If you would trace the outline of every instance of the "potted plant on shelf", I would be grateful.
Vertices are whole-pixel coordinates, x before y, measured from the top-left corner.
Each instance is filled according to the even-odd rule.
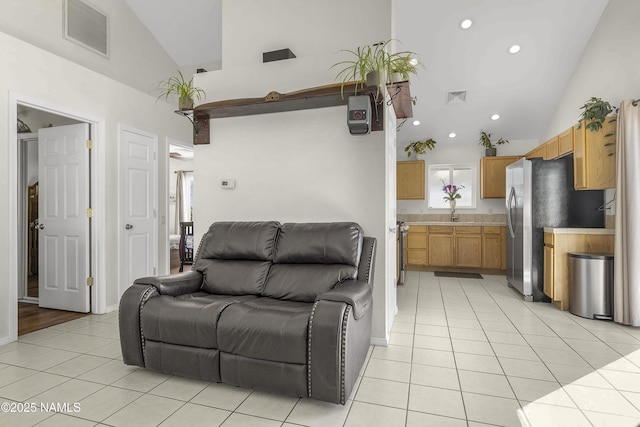
[[[161,92],[157,99],[164,97],[166,100],[172,94],[178,95],[179,101],[179,108],[181,111],[188,110],[192,110],[194,107],[194,96],[199,102],[203,96],[206,96],[204,90],[193,85],[193,77],[188,81],[185,80],[183,74],[178,70],[178,76],[173,76],[168,79],[157,84],[157,89]]]
[[[510,142],[502,138],[498,139],[495,143],[491,141],[491,134],[486,132],[482,129],[479,144],[485,147],[485,156],[490,157],[496,156],[497,152],[497,145],[505,144]]]
[[[427,149],[430,151],[434,149],[435,145],[437,142],[431,138],[421,141],[412,142],[406,147],[405,147],[404,151],[407,152],[407,157],[411,157],[411,155],[415,153],[417,158],[417,154],[424,154]]]
[[[421,63],[415,58],[416,54],[410,51],[404,51],[393,53],[387,52],[387,46],[393,40],[359,47],[355,51],[349,50],[341,50],[354,56],[354,58],[336,63],[332,67],[344,66],[338,73],[336,78],[341,81],[343,89],[345,84],[352,81],[359,82],[364,81],[366,86],[375,86],[379,89],[381,85],[388,83],[394,73],[398,73],[404,80],[408,79],[410,74],[417,74],[417,65]]]
[[[582,113],[578,124],[578,128],[581,128],[582,124],[585,123],[585,128],[590,130],[593,132],[599,131],[602,127],[606,118],[614,109],[609,102],[604,101],[600,98],[592,97],[580,108],[584,110]]]

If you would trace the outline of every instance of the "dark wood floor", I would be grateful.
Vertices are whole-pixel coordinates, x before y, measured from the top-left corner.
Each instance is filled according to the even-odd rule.
[[[90,313],[81,313],[58,310],[41,308],[36,304],[18,302],[18,336],[22,335],[52,326],[56,325],[87,316]]]

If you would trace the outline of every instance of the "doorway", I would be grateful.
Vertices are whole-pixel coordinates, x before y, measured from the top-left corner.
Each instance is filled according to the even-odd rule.
[[[193,253],[193,224],[192,215],[194,194],[193,165],[194,148],[180,141],[168,139],[169,153],[168,157],[169,183],[168,227],[169,231],[169,274],[175,274],[183,270],[189,261],[189,248]],[[192,223],[182,225],[180,223]]]
[[[38,145],[37,128],[55,131],[65,126],[81,124],[86,131],[87,139],[82,136],[81,147],[86,147],[88,135],[95,141],[104,139],[104,120],[87,115],[75,113],[49,106],[44,102],[10,92],[9,123],[18,121],[18,127],[9,129],[9,194],[9,221],[17,226],[9,229],[9,301],[14,301],[9,307],[9,342],[16,340],[18,335],[19,299],[34,307],[42,302],[43,269],[40,260],[44,245],[52,245],[52,238],[43,238],[42,229],[42,212],[34,213],[48,203],[43,200],[42,185],[43,181],[42,170],[35,173],[37,161],[31,152]],[[75,239],[66,239],[65,254],[58,254],[53,244],[51,254],[55,254],[57,258],[48,257],[48,265],[66,269],[65,274],[69,275],[70,270],[66,264],[69,259],[85,258],[86,277],[75,277],[72,283],[85,285],[77,288],[60,283],[60,290],[69,291],[81,290],[84,294],[87,303],[79,311],[99,313],[106,312],[105,290],[103,286],[104,244],[99,237],[104,235],[104,218],[103,214],[98,221],[86,220],[86,234]],[[86,206],[77,206],[76,212],[90,218],[90,210],[104,205],[104,197],[94,190],[101,185],[95,177],[101,177],[99,182],[104,182],[104,147],[84,159],[87,178],[85,182]],[[64,158],[74,148],[71,140],[65,140],[57,144]],[[79,165],[64,165],[59,168],[68,171]],[[60,205],[58,198],[53,197],[50,206]],[[67,198],[65,209],[69,212],[70,202],[72,198]],[[93,279],[95,286],[88,288],[89,279]],[[48,290],[59,284],[50,281]],[[35,225],[40,226],[35,234]],[[52,223],[50,230],[56,230]],[[34,285],[38,282],[37,293]],[[52,172],[50,167],[45,174]],[[68,306],[59,308],[69,310]],[[81,180],[75,179],[74,185]],[[71,190],[65,190],[69,195]]]

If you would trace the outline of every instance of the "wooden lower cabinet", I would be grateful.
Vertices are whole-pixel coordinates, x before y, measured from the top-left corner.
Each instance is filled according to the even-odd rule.
[[[502,270],[506,270],[506,226],[410,226],[406,241],[406,259],[408,265],[418,266],[451,267]]]
[[[489,269],[504,269],[503,265],[506,264],[506,252],[503,248],[505,241],[501,230],[506,227],[483,227],[482,242],[482,268]]]
[[[570,302],[569,297],[569,264],[568,253],[574,252],[581,253],[599,253],[612,254],[614,250],[614,234],[594,234],[544,233],[544,240],[545,244],[544,251],[544,293],[552,299],[553,303],[562,310],[568,310]]]
[[[454,266],[454,250],[453,227],[447,226],[429,226],[428,235],[428,249],[429,253],[428,260],[428,265],[433,266],[450,267]]]
[[[543,258],[544,262],[543,289],[545,295],[550,296],[553,300],[554,290],[554,278],[553,274],[554,270],[554,250],[553,246],[545,244],[544,249],[544,253]]]
[[[459,267],[482,268],[482,227],[478,226],[465,226],[463,227],[456,227],[455,234],[455,249],[454,266]]]
[[[410,226],[406,241],[407,248],[406,259],[407,264],[412,265],[427,265],[427,226]]]

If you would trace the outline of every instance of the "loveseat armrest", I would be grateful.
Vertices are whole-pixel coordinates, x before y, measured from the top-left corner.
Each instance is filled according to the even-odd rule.
[[[352,307],[353,311],[353,315],[356,320],[360,319],[367,311],[372,302],[371,288],[369,284],[364,282],[352,279],[340,283],[329,291],[321,294],[316,297],[316,301],[322,300],[346,303]]]
[[[158,292],[155,286],[134,283],[124,292],[121,298],[119,308],[119,328],[122,357],[125,364],[145,367],[144,356],[144,346],[142,332],[140,322],[140,314],[143,307],[149,299],[158,296]]]
[[[203,280],[203,274],[195,270],[191,270],[186,272],[163,276],[153,276],[136,279],[133,283],[143,285],[150,285],[155,287],[161,295],[177,296],[196,292],[200,290]]]

